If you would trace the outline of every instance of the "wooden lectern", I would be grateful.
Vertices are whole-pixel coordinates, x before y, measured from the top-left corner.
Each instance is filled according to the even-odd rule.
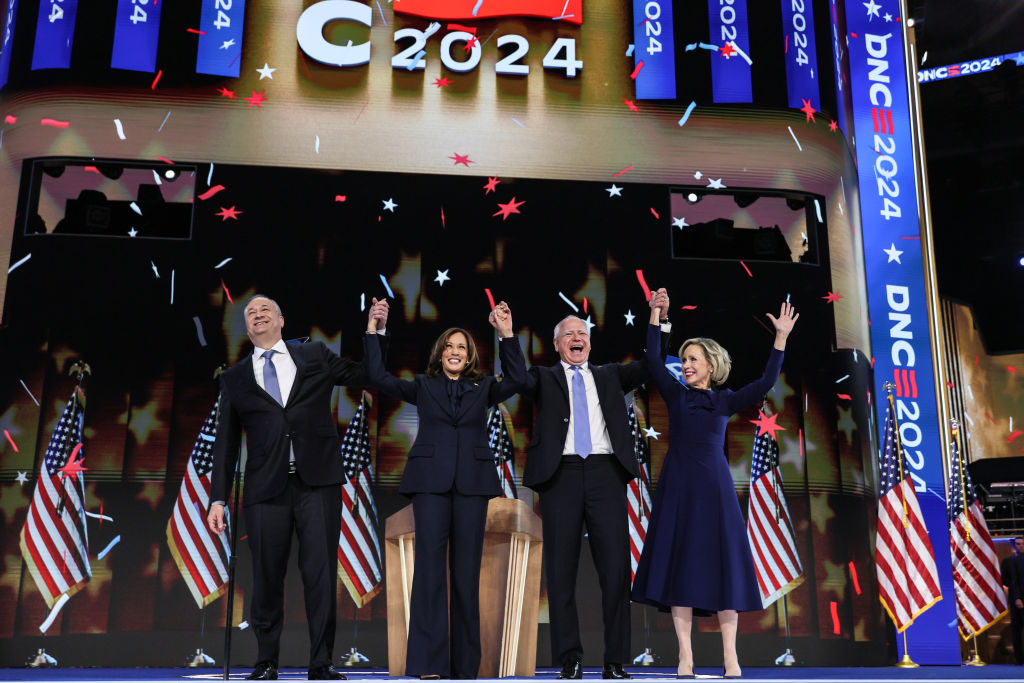
[[[479,677],[533,676],[535,672],[542,548],[541,519],[521,500],[495,497],[489,502],[484,543],[480,582],[481,662]],[[414,572],[415,534],[412,504],[387,518],[385,529],[385,553],[388,623],[389,676],[404,676],[411,590]]]

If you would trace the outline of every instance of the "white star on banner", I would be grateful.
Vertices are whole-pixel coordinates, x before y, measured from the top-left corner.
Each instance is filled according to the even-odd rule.
[[[883,249],[883,252],[888,255],[888,259],[887,264],[895,261],[901,265],[900,254],[901,256],[904,252],[895,248],[894,241],[889,249]]]

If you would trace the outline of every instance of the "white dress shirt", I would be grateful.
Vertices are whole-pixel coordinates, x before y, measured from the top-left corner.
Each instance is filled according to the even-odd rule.
[[[592,446],[591,453],[602,454],[609,454],[613,452],[606,424],[597,391],[596,384],[588,363],[584,363],[580,368],[579,372],[583,379],[586,393]],[[566,440],[562,455],[577,453],[574,441],[574,428],[575,414],[572,397],[572,379],[575,372],[570,364],[560,360],[563,367],[569,392],[570,415]]]
[[[275,352],[272,357],[272,361],[277,374],[283,405],[286,405],[296,374],[296,366],[287,349],[284,339],[278,341],[271,347]],[[266,361],[262,356],[268,349],[253,346],[253,365],[256,382],[262,389],[266,390],[264,383],[264,368]]]

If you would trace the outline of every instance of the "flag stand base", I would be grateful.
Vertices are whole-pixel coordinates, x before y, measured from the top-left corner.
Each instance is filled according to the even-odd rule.
[[[39,648],[35,654],[30,656],[26,662],[26,667],[31,668],[54,668],[58,667],[58,663],[56,659],[47,653],[44,648]]]
[[[774,660],[776,666],[793,666],[796,660],[794,656],[788,647],[785,652]]]
[[[195,653],[187,655],[185,659],[187,668],[199,668],[213,666],[216,664],[215,660],[210,656],[204,652],[203,648],[196,648]]]
[[[341,664],[346,667],[351,667],[366,664],[371,660],[361,653],[353,646],[348,653],[342,656]]]
[[[987,663],[980,659],[979,654],[975,651],[972,657],[965,662],[965,666],[987,666]]]
[[[920,665],[916,663],[910,658],[909,654],[905,653],[902,658],[895,666],[899,668],[916,668],[920,666]]]
[[[643,666],[647,667],[654,666],[655,664],[660,662],[660,657],[654,653],[649,647],[645,647],[644,652],[633,658],[632,663],[637,666]]]

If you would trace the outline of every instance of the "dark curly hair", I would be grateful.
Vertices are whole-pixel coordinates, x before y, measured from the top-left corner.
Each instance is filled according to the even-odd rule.
[[[467,330],[457,327],[452,327],[443,332],[434,343],[429,358],[425,374],[429,377],[435,377],[443,374],[441,359],[446,344],[451,337],[457,333],[463,334],[467,341],[468,357],[463,371],[460,376],[465,379],[472,381],[480,380],[484,375],[478,368],[479,358],[475,343]]]

